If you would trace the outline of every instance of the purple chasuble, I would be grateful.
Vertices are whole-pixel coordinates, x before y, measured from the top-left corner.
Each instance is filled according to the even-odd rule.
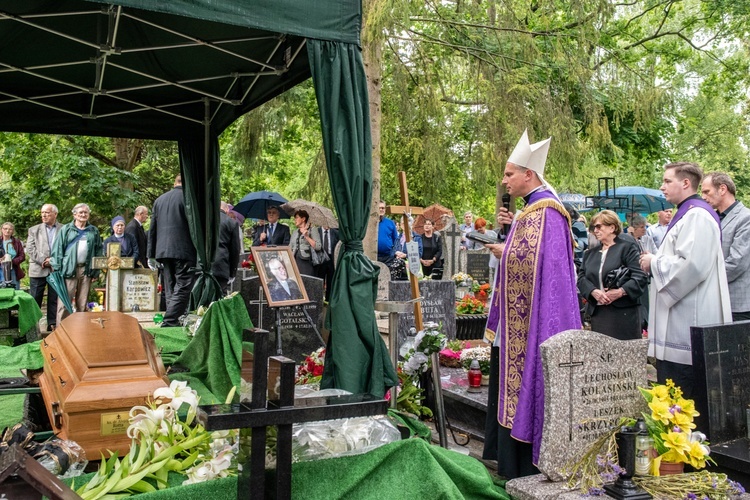
[[[581,328],[580,313],[578,305],[570,221],[563,206],[548,189],[532,193],[529,203],[515,219],[511,227],[495,280],[494,291],[487,324],[487,338],[494,338],[494,345],[499,347],[498,425],[511,429],[511,436],[518,441],[533,443],[533,463],[537,464],[542,436],[544,415],[544,380],[539,345],[552,336],[563,331]]]

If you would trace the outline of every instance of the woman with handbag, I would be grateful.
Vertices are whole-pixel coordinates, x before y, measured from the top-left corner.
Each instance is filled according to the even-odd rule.
[[[605,210],[594,216],[592,223],[594,235],[600,244],[590,248],[584,253],[582,266],[578,276],[578,290],[587,302],[586,312],[591,318],[591,330],[622,340],[641,339],[642,335],[639,301],[645,290],[647,283],[647,276],[639,267],[640,250],[634,239],[628,235],[622,234],[622,225],[617,215],[613,211]]]
[[[290,244],[299,272],[303,275],[315,276],[313,257],[317,259],[319,255],[313,256],[313,253],[322,251],[322,244],[318,231],[312,231],[309,222],[309,215],[307,211],[303,210],[297,210],[294,215],[294,221],[296,228],[291,236]]]

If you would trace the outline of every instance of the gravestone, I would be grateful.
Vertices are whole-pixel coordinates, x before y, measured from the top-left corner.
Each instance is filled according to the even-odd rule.
[[[106,250],[106,256],[97,256],[92,258],[91,268],[96,269],[107,269],[106,284],[106,302],[105,306],[107,311],[121,311],[122,281],[121,270],[130,269],[134,269],[134,259],[131,257],[121,257],[121,244],[116,242],[108,244]]]
[[[389,286],[391,278],[390,273],[390,269],[384,263],[377,261],[371,261],[373,265],[374,265],[380,269],[380,272],[378,276],[377,301],[384,301],[388,300],[389,294]]]
[[[121,271],[121,289],[122,293],[120,303],[120,311],[124,311],[128,312],[136,310],[143,312],[148,311],[157,311],[159,306],[158,295],[158,273],[149,269],[127,269]]]
[[[455,312],[455,285],[453,281],[439,280],[423,280],[418,283],[421,297],[422,295],[422,313],[424,322],[434,322],[443,325],[443,332],[449,340],[454,339],[456,335]],[[406,281],[391,281],[390,286],[390,295],[389,300],[401,302],[412,300],[410,284]],[[414,314],[410,312],[399,315],[398,338],[399,349],[405,339],[411,327],[415,326]]]
[[[444,268],[443,279],[449,279],[456,273],[461,272],[460,264],[460,256],[464,251],[461,246],[461,233],[456,222],[455,218],[450,218],[445,228],[442,232]]]
[[[490,271],[490,260],[491,254],[489,250],[485,249],[480,249],[478,250],[467,250],[463,252],[466,254],[466,273],[472,276],[473,280],[481,283],[490,283],[491,278]]]
[[[596,439],[618,424],[621,417],[635,418],[648,409],[646,403],[639,391],[639,387],[647,387],[647,339],[622,341],[594,332],[579,330],[569,330],[556,335],[542,343],[540,347],[544,371],[545,390],[544,428],[538,466],[539,470],[554,482],[566,479],[564,472],[567,466],[579,459]]]
[[[296,362],[302,362],[308,354],[323,346],[323,344],[303,312],[302,307],[315,324],[318,332],[322,332],[323,314],[323,302],[324,292],[322,279],[302,274],[302,280],[308,296],[310,303],[299,306],[279,308],[275,311],[268,306],[259,277],[255,275],[244,279],[241,286],[241,293],[254,326],[275,333],[276,329],[276,314],[280,314],[281,330],[281,343],[284,356],[292,359]]]
[[[695,379],[694,398],[699,416],[696,420],[696,429],[706,433],[711,443],[711,457],[734,479],[746,483],[750,478],[750,436],[748,428],[750,424],[750,322],[744,321],[723,325],[715,325],[703,327],[691,327],[692,357]]]

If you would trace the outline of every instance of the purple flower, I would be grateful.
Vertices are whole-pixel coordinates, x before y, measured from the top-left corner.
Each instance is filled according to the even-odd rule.
[[[682,432],[681,428],[678,426],[674,426],[672,429],[673,432],[677,433]]]
[[[734,489],[735,490],[737,494],[744,494],[746,491],[744,487],[738,482],[733,481],[729,480],[730,487]]]
[[[696,500],[697,498],[697,497],[694,493],[690,492],[686,495],[685,500]]]
[[[603,488],[594,487],[590,487],[587,496],[600,496],[604,495],[605,492]]]

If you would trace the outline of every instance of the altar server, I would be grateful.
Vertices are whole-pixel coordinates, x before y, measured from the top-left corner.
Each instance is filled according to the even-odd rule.
[[[669,223],[663,239],[655,254],[644,253],[640,260],[642,269],[652,276],[649,313],[649,356],[655,356],[658,382],[663,383],[669,378],[681,387],[686,398],[693,397],[694,384],[690,327],[731,322],[731,306],[721,242],[720,220],[717,212],[696,193],[704,173],[696,163],[679,162],[666,165],[661,189],[667,200],[677,206],[677,212]]]

